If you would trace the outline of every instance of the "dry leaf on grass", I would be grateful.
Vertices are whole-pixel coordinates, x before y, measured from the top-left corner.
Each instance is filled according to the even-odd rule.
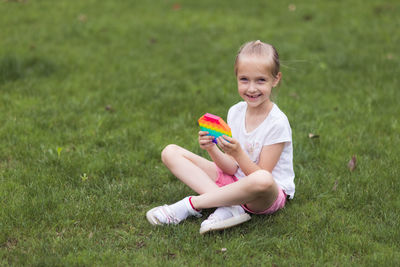
[[[227,250],[227,248],[221,248],[220,250],[216,250],[216,253],[225,253]]]
[[[87,16],[85,14],[81,14],[78,16],[78,20],[83,23],[87,21]]]
[[[337,181],[336,179],[333,187],[332,190],[335,191],[337,190],[338,183],[338,179]]]
[[[319,138],[319,135],[313,134],[314,133],[309,133],[308,136],[310,139]]]
[[[113,112],[115,111],[113,107],[111,105],[107,105],[105,108],[106,111]]]
[[[173,259],[177,256],[176,255],[175,253],[172,253],[168,251],[166,255],[168,258],[169,259]]]
[[[144,241],[139,241],[137,242],[136,243],[136,248],[139,249],[145,246],[146,245]]]
[[[175,3],[172,7],[172,9],[176,11],[181,9],[181,5],[179,3]]]
[[[10,238],[6,241],[5,246],[6,248],[10,250],[13,249],[17,246],[18,242],[18,240],[14,238]]]
[[[356,157],[354,154],[348,164],[348,167],[351,172],[355,170],[354,169],[356,168]]]

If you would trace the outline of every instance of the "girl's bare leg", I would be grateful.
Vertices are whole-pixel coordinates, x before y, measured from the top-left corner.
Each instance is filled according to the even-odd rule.
[[[254,211],[263,211],[269,208],[273,204],[277,197],[280,189],[273,179],[272,175],[268,172],[264,170],[259,170],[243,178],[236,182],[220,188],[218,187],[213,190],[200,195],[192,197],[191,201],[194,207],[198,209],[202,209],[225,206],[238,205],[246,203],[247,207]]]
[[[192,189],[199,194],[203,194],[207,192],[214,191],[219,188],[215,182],[217,178],[217,169],[214,163],[187,150],[176,145],[167,145],[162,152],[162,161],[166,166],[175,176]]]
[[[215,183],[217,176],[217,170],[214,163],[191,152],[183,148],[176,145],[168,145],[162,152],[162,161],[173,174],[192,189],[200,195],[191,198],[194,208],[200,209],[245,204],[251,209],[255,211],[262,211],[267,209],[273,204],[277,197],[279,192],[279,188],[272,176],[268,171],[262,170],[257,171],[245,177],[234,183],[219,188]]]

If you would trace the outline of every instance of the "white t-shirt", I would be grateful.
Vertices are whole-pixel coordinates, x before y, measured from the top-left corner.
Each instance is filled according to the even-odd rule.
[[[281,111],[277,105],[273,103],[273,106],[270,112],[266,118],[257,128],[247,134],[245,126],[245,116],[247,108],[247,103],[243,101],[236,104],[230,108],[228,113],[227,122],[232,131],[232,137],[238,140],[244,150],[253,162],[258,164],[262,147],[278,143],[285,143],[281,156],[276,165],[272,171],[272,175],[276,183],[284,190],[286,194],[293,198],[295,190],[294,178],[295,176],[293,168],[293,153],[291,128],[288,120],[285,114]],[[245,175],[239,167],[235,175],[239,179],[245,176]]]

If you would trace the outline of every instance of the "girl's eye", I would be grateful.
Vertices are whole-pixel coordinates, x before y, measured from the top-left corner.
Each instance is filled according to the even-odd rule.
[[[259,79],[258,81],[262,83],[267,81],[263,78]]]
[[[240,81],[244,82],[248,81],[247,78],[240,78]]]

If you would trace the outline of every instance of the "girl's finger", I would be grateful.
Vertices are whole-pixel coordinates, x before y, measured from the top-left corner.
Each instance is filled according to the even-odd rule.
[[[221,136],[217,138],[217,143],[223,145],[223,141],[224,141],[222,137]]]
[[[206,136],[210,133],[206,131],[199,131],[198,135],[199,133],[199,136]]]
[[[199,138],[199,140],[203,140],[209,142],[213,140],[214,138],[211,136],[203,136]]]
[[[208,144],[212,143],[212,140],[204,139],[206,140],[203,139],[201,139],[199,140],[200,144]]]
[[[230,143],[234,143],[234,139],[228,136],[224,135],[222,136],[224,140]]]
[[[230,143],[228,139],[227,141],[224,136],[220,136],[222,137],[218,137],[220,138],[220,142],[224,144],[225,146],[229,146]]]

